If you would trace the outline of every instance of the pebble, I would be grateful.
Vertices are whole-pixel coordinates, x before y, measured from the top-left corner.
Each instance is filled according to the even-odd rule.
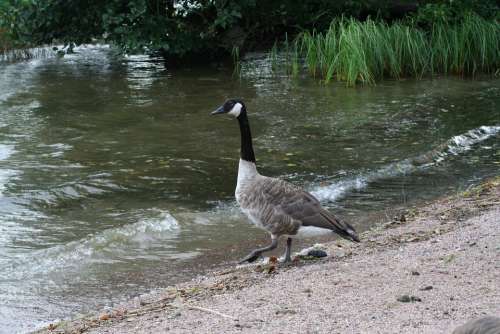
[[[399,297],[398,296],[397,301],[405,303],[412,302],[420,302],[422,301],[419,297],[406,295],[403,295]]]
[[[319,258],[326,257],[327,255],[326,251],[315,249],[308,251],[307,256],[309,256]]]
[[[285,308],[275,311],[276,316],[277,315],[282,314],[292,314],[292,315],[297,313],[297,311],[290,309],[289,310],[286,306]]]

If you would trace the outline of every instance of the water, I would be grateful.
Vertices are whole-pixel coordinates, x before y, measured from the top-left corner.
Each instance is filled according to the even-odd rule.
[[[498,174],[500,163],[500,80],[485,78],[466,80],[451,78],[416,81],[385,81],[374,87],[345,88],[340,84],[323,86],[308,78],[293,80],[271,73],[269,64],[264,57],[257,55],[243,64],[241,79],[235,79],[228,68],[199,68],[172,72],[159,60],[140,56],[118,57],[106,46],[87,46],[64,58],[56,58],[0,65],[0,333],[24,332],[56,319],[89,311],[186,278],[213,264],[237,259],[266,235],[249,225],[239,212],[233,200],[239,145],[239,131],[236,122],[225,116],[212,117],[208,114],[228,97],[244,96],[249,111],[260,173],[285,178],[310,190],[328,207],[348,220],[361,221],[371,212],[387,212],[391,209],[461,190],[487,177]]]

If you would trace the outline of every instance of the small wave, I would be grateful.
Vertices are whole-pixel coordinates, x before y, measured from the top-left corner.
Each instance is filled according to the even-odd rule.
[[[333,201],[338,198],[340,198],[347,193],[354,190],[359,190],[366,187],[369,181],[366,176],[358,176],[351,179],[342,180],[330,185],[326,186],[321,186],[311,191],[314,196],[321,201],[327,201],[325,200]]]
[[[14,153],[14,149],[12,145],[0,144],[0,160],[5,160],[11,156]]]
[[[2,197],[2,195],[5,190],[6,185],[12,177],[13,176],[17,174],[17,172],[13,170],[7,169],[0,169],[0,197]],[[14,148],[10,145],[0,144],[0,161],[8,159],[14,152]]]
[[[476,144],[488,139],[493,136],[500,132],[500,126],[482,126],[476,129],[473,129],[461,135],[455,136],[449,140],[446,144],[447,149],[444,155],[440,155],[441,161],[446,155],[446,153],[450,154],[455,155],[465,152],[469,150]]]
[[[52,151],[49,153],[42,154],[43,157],[51,157],[51,158],[64,156],[64,152],[65,153],[73,148],[71,145],[62,143],[57,143],[53,144],[39,144],[38,147],[41,148],[45,149],[49,149]]]
[[[111,178],[111,174],[105,173],[101,173],[88,176],[85,180],[73,181],[51,186],[50,189],[41,189],[25,191],[22,197],[36,205],[49,206],[65,206],[72,202],[86,199],[112,192],[126,190],[126,188],[113,182]],[[47,168],[49,166],[43,166],[43,168]]]
[[[8,276],[15,276],[19,279],[25,279],[32,275],[39,273],[55,272],[61,270],[74,270],[79,273],[83,267],[93,264],[106,264],[123,261],[130,258],[138,259],[146,255],[145,249],[156,247],[160,244],[165,247],[165,241],[176,238],[181,229],[178,222],[169,212],[157,209],[151,209],[150,218],[144,218],[135,223],[108,229],[90,236],[84,239],[75,241],[34,252],[29,257],[19,261],[12,262],[4,268]]]
[[[386,178],[394,177],[407,174],[433,166],[443,161],[451,155],[455,156],[465,152],[471,150],[473,146],[486,140],[500,133],[500,126],[481,126],[481,127],[470,130],[463,134],[452,137],[451,139],[440,145],[435,149],[413,158],[409,158],[386,166],[374,171],[365,173],[339,181],[327,186],[321,186],[313,188],[311,193],[321,201],[334,201],[342,197],[349,192],[363,189],[367,187],[369,183]]]

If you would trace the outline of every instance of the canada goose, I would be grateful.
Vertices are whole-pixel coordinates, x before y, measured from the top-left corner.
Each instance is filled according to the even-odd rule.
[[[223,114],[228,114],[236,118],[239,122],[241,137],[241,148],[235,197],[242,210],[255,225],[271,233],[271,245],[254,250],[239,262],[253,262],[264,252],[277,248],[279,236],[287,236],[286,249],[284,259],[285,263],[291,261],[291,248],[292,238],[304,236],[309,236],[334,232],[351,241],[360,242],[353,227],[337,218],[331,213],[322,207],[318,200],[309,193],[283,180],[260,175],[257,170],[250,128],[245,105],[241,99],[229,99],[221,106],[210,114],[212,115]]]
[[[472,320],[463,325],[458,327],[454,330],[452,334],[500,334],[500,318],[491,316],[487,316],[481,318]]]

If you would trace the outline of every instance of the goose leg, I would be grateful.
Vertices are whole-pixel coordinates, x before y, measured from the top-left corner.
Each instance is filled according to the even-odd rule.
[[[262,248],[256,249],[254,250],[239,262],[239,264],[241,264],[245,262],[249,262],[249,263],[253,262],[259,258],[263,252],[264,252],[275,249],[278,245],[278,239],[276,236],[272,235],[272,240],[270,245]]]
[[[284,256],[284,263],[292,262],[291,261],[291,250],[292,238],[288,237],[287,240],[286,244],[286,248]]]

